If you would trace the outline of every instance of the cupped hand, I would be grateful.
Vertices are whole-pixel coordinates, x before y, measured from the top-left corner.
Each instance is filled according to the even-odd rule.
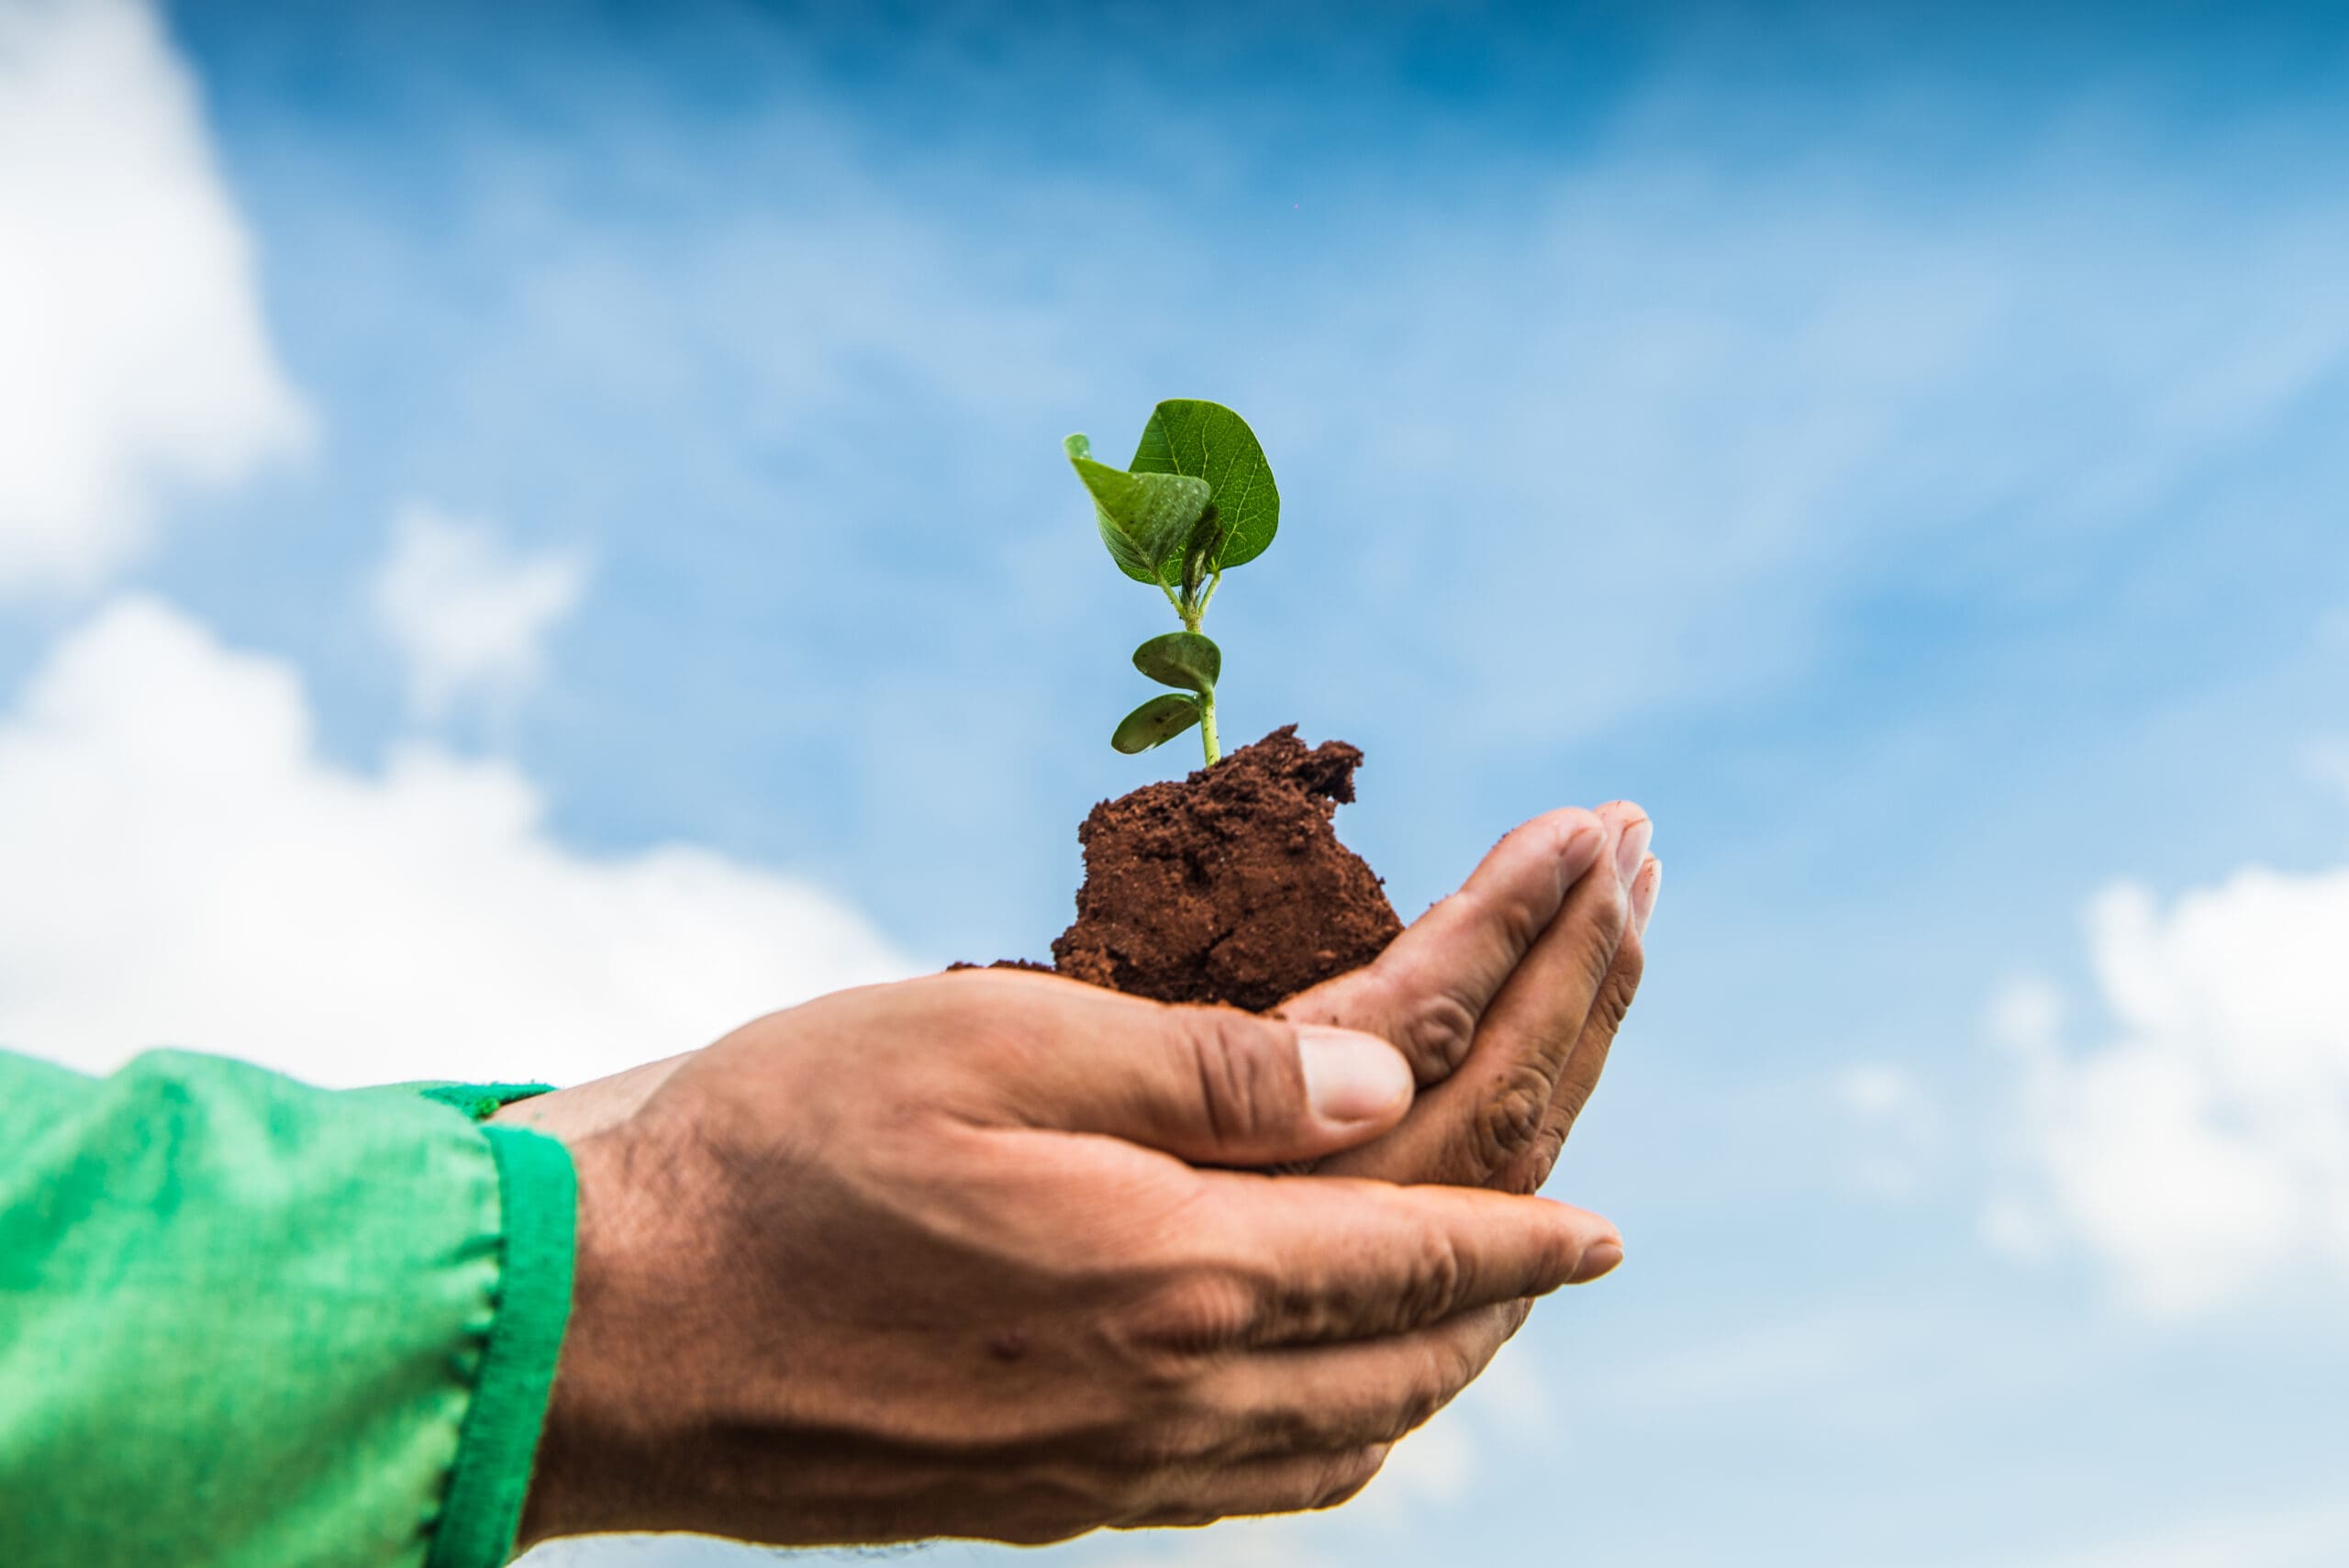
[[[1459,891],[1436,904],[1369,965],[1305,991],[1275,1011],[1293,1021],[1356,1029],[1386,1038],[1404,1051],[1424,1090],[1401,1125],[1379,1140],[1310,1164],[1319,1173],[1532,1192],[1545,1181],[1576,1118],[1594,1090],[1642,975],[1644,931],[1660,891],[1662,866],[1648,851],[1652,825],[1639,806],[1617,801],[1594,811],[1563,808],[1533,819],[1504,837]]]
[[[1647,850],[1653,828],[1641,807],[1619,801],[1595,810],[1555,809],[1510,831],[1458,891],[1435,905],[1371,964],[1300,993],[1275,1012],[1295,1021],[1359,1029],[1395,1042],[1425,1089],[1399,1129],[1361,1148],[1292,1167],[1409,1184],[1445,1183],[1531,1193],[1545,1181],[1575,1119],[1594,1091],[1642,976],[1645,929],[1659,895],[1663,866]],[[497,1116],[574,1140],[623,1119],[689,1057],[680,1056],[507,1106]]]
[[[1046,976],[967,973],[842,993],[760,1020],[662,1073],[650,1094],[574,1143],[582,1216],[574,1303],[526,1515],[525,1539],[595,1530],[684,1529],[787,1545],[900,1540],[951,1535],[1039,1543],[1103,1526],[1168,1524],[1330,1505],[1367,1483],[1390,1444],[1459,1392],[1521,1320],[1529,1298],[1612,1267],[1620,1241],[1603,1218],[1540,1198],[1358,1180],[1290,1181],[1231,1168],[1331,1158],[1397,1126],[1413,1097],[1412,1072],[1394,1048],[1365,1034],[1220,1009],[1163,1006]]]

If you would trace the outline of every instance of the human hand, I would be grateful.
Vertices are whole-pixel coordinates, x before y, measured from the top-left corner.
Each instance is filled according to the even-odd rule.
[[[1317,1173],[1532,1192],[1546,1179],[1575,1119],[1594,1089],[1638,986],[1644,962],[1642,937],[1659,893],[1663,868],[1647,851],[1653,829],[1643,810],[1618,801],[1592,812],[1568,807],[1533,819],[1504,837],[1459,891],[1435,905],[1369,965],[1309,988],[1275,1011],[1294,1021],[1357,1029],[1387,1039],[1405,1052],[1423,1090],[1401,1125],[1385,1137],[1311,1164]]]
[[[977,971],[842,993],[760,1020],[673,1068],[641,1105],[574,1145],[582,1215],[574,1304],[525,1518],[525,1540],[601,1529],[686,1529],[786,1544],[877,1542],[951,1535],[1040,1543],[1102,1527],[1168,1524],[1330,1505],[1367,1483],[1391,1443],[1458,1393],[1521,1320],[1530,1297],[1606,1271],[1621,1254],[1616,1232],[1598,1217],[1541,1199],[1357,1180],[1289,1181],[1230,1168],[1327,1157],[1394,1127],[1411,1099],[1411,1072],[1384,1041],[1224,1009],[1168,1007],[1044,976]]]
[[[1290,1020],[1358,1029],[1387,1039],[1406,1053],[1424,1091],[1400,1127],[1381,1139],[1309,1165],[1314,1171],[1406,1183],[1446,1183],[1531,1193],[1542,1184],[1597,1084],[1642,975],[1645,929],[1659,894],[1663,867],[1646,850],[1652,825],[1638,806],[1619,801],[1592,811],[1565,807],[1530,820],[1503,838],[1458,892],[1439,902],[1371,964],[1307,990],[1275,1011]],[[504,1107],[495,1119],[522,1122],[573,1141],[621,1120],[688,1057],[680,1056]]]

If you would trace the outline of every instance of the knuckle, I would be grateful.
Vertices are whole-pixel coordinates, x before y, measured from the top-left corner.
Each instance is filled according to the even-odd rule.
[[[1644,955],[1636,950],[1620,953],[1616,962],[1600,985],[1595,1006],[1599,1025],[1609,1039],[1620,1028],[1633,1002],[1644,966]]]
[[[1596,1085],[1581,1076],[1571,1076],[1560,1082],[1542,1130],[1545,1140],[1553,1137],[1560,1149],[1576,1119],[1587,1104]]]
[[[1145,1529],[1197,1529],[1217,1522],[1228,1516],[1222,1509],[1204,1504],[1188,1503],[1156,1506],[1144,1509],[1119,1522],[1119,1528]]]
[[[1505,1343],[1516,1334],[1529,1319],[1534,1305],[1532,1299],[1521,1297],[1503,1304],[1501,1343]]]
[[[1387,1414],[1377,1435],[1384,1441],[1394,1441],[1426,1424],[1453,1398],[1473,1374],[1473,1369],[1462,1367],[1459,1353],[1449,1349],[1431,1354],[1427,1371]]]
[[[1576,944],[1575,958],[1578,979],[1586,995],[1597,995],[1605,989],[1615,964],[1623,932],[1628,929],[1629,905],[1621,889],[1613,887],[1600,897],[1587,930],[1587,939]]]
[[[1486,1172],[1496,1171],[1524,1155],[1533,1145],[1549,1113],[1554,1084],[1540,1062],[1519,1061],[1508,1065],[1478,1110],[1475,1127],[1476,1152]]]
[[[1495,1356],[1526,1321],[1535,1302],[1530,1294],[1494,1303],[1481,1309],[1466,1340],[1456,1346],[1453,1371],[1458,1380],[1450,1392],[1455,1397],[1488,1369]]]
[[[1449,1403],[1450,1395],[1436,1389],[1431,1388],[1417,1392],[1410,1401],[1398,1412],[1396,1424],[1387,1435],[1390,1440],[1398,1439],[1422,1427]]]
[[[1129,1478],[1141,1478],[1219,1459],[1228,1446],[1220,1424],[1208,1418],[1191,1413],[1167,1413],[1150,1417],[1101,1454],[1100,1460],[1108,1470]]]
[[[1469,902],[1479,920],[1497,930],[1517,952],[1530,951],[1546,929],[1548,913],[1522,897],[1481,895],[1468,891],[1457,895]]]
[[[1511,1168],[1509,1188],[1520,1195],[1531,1195],[1543,1184],[1560,1159],[1570,1129],[1571,1114],[1563,1117],[1554,1114],[1546,1118],[1532,1148],[1525,1158]]]
[[[1447,986],[1404,998],[1392,1012],[1397,1020],[1392,1042],[1404,1052],[1419,1083],[1423,1086],[1449,1076],[1466,1058],[1476,1032],[1477,1012],[1465,998]]]
[[[1225,1008],[1195,1008],[1185,1015],[1192,1021],[1185,1036],[1198,1079],[1200,1097],[1210,1133],[1219,1140],[1245,1141],[1283,1129],[1294,1122],[1303,1106],[1302,1071],[1295,1051],[1279,1046],[1279,1036],[1253,1017]]]
[[[1613,986],[1620,995],[1626,1009],[1637,992],[1644,973],[1646,953],[1643,942],[1627,942],[1620,953],[1613,977]]]
[[[1231,1273],[1197,1269],[1160,1287],[1130,1311],[1121,1340],[1144,1363],[1166,1375],[1187,1377],[1189,1358],[1212,1354],[1244,1342],[1258,1315],[1258,1293]]]
[[[1127,1514],[1135,1508],[1136,1487],[1132,1477],[1107,1473],[1096,1464],[1058,1462],[1032,1467],[1028,1474],[1027,1506],[1019,1518],[1007,1520],[1003,1539],[1020,1545],[1044,1546],[1083,1535]]]
[[[1459,1249],[1450,1237],[1440,1233],[1428,1236],[1419,1257],[1406,1282],[1399,1302],[1399,1327],[1406,1329],[1448,1318],[1462,1296],[1466,1271]]]
[[[1307,1507],[1315,1511],[1342,1505],[1361,1493],[1380,1472],[1387,1451],[1385,1443],[1350,1451],[1329,1465],[1313,1497]]]
[[[1427,1391],[1424,1404],[1408,1429],[1415,1429],[1431,1419],[1472,1383],[1482,1370],[1487,1357],[1475,1350],[1453,1342],[1443,1347],[1436,1358],[1435,1380]]]
[[[1536,1138],[1510,1173],[1520,1191],[1531,1192],[1544,1183],[1563,1154],[1564,1146],[1597,1088],[1598,1068],[1604,1063],[1606,1052],[1627,1017],[1639,983],[1642,961],[1636,952],[1627,950],[1603,982],[1570,1071],[1557,1084]]]

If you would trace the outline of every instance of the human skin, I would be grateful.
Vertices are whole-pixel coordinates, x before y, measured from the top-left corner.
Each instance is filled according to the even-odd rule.
[[[1509,831],[1457,892],[1438,902],[1370,965],[1312,987],[1277,1008],[1278,1016],[1375,1032],[1402,1049],[1424,1090],[1397,1129],[1364,1146],[1299,1168],[1410,1184],[1438,1182],[1531,1193],[1548,1178],[1575,1120],[1592,1095],[1644,972],[1644,932],[1658,899],[1664,868],[1648,850],[1653,826],[1642,807],[1619,800],[1596,809],[1554,809]],[[572,1142],[623,1119],[696,1052],[687,1052],[506,1106],[495,1119],[529,1125]]]
[[[574,1302],[524,1522],[524,1540],[606,1530],[695,1530],[787,1546],[974,1537],[1035,1544],[1104,1527],[1175,1524],[1330,1505],[1368,1482],[1392,1443],[1460,1392],[1520,1323],[1532,1296],[1602,1273],[1620,1258],[1620,1237],[1599,1217],[1539,1197],[1353,1178],[1295,1181],[1252,1169],[1337,1156],[1396,1128],[1414,1097],[1410,1064],[1375,1036],[1218,1008],[1167,1006],[1040,975],[976,971],[840,993],[757,1021],[674,1067],[631,1111],[573,1144],[582,1205]]]
[[[1653,823],[1637,805],[1614,801],[1593,811],[1566,807],[1535,818],[1507,834],[1458,891],[1430,909],[1369,965],[1303,992],[1278,1010],[1291,1019],[1359,1029],[1387,1039],[1404,1051],[1424,1090],[1401,1127],[1375,1141],[1313,1163],[1315,1172],[1412,1183],[1436,1182],[1530,1194],[1547,1181],[1575,1119],[1593,1094],[1643,973],[1645,931],[1660,894],[1663,867],[1649,851]]]
[[[677,1146],[694,1143],[697,1104],[715,1115],[764,1104],[786,1143],[798,1137],[794,1109],[862,1084],[880,1069],[851,1024],[810,1082],[801,1008],[762,1020],[711,1048],[507,1107],[500,1118],[534,1124],[573,1143],[583,1190],[582,1281],[526,1529],[531,1539],[577,1529],[695,1529],[790,1543],[892,1540],[948,1532],[1037,1540],[1107,1524],[1195,1521],[1229,1513],[1305,1507],[1342,1498],[1374,1473],[1385,1440],[1286,1456],[1276,1496],[1265,1469],[1128,1434],[1164,1462],[1153,1481],[1128,1467],[1129,1493],[1071,1484],[1057,1512],[1034,1501],[1012,1507],[1017,1464],[987,1448],[1005,1403],[1051,1409],[1049,1396],[1015,1392],[1016,1371],[975,1356],[929,1391],[928,1413],[943,1388],[984,1392],[971,1428],[931,1430],[909,1454],[882,1407],[852,1381],[829,1386],[848,1414],[767,1432],[741,1473],[744,1488],[837,1469],[842,1496],[765,1494],[738,1519],[668,1466],[707,1447],[675,1434],[622,1442],[610,1412],[629,1407],[607,1362],[633,1366],[659,1407],[682,1398],[675,1368],[691,1364],[666,1316],[642,1306],[651,1283],[628,1262],[656,1232],[703,1227],[702,1256],[727,1230],[694,1206],[663,1200]],[[1644,929],[1661,884],[1644,812],[1620,803],[1547,813],[1506,836],[1462,888],[1414,924],[1375,964],[1311,989],[1277,1011],[1292,1024],[1358,1027],[1395,1042],[1422,1090],[1396,1122],[1357,1125],[1330,1148],[1243,1158],[1229,1148],[1190,1158],[1405,1184],[1438,1183],[1527,1194],[1542,1184],[1596,1082],[1642,973]],[[1012,1053],[1024,1062],[1043,1055],[1077,1075],[1108,1070],[1102,1038],[1063,1035],[1063,998],[1115,1003],[1126,1031],[1144,1017],[1244,1018],[1224,1010],[1164,1008],[1038,975],[945,976],[952,984],[1013,983],[986,992],[978,1012],[896,1050],[938,1063],[960,1061],[960,1040],[1041,1032]],[[1397,1436],[1457,1392],[1523,1318],[1523,1296],[1458,1317],[1440,1357],[1446,1377],[1411,1390]],[[801,1366],[785,1340],[728,1341],[727,1320],[717,1318],[696,1345],[719,1374]],[[834,1259],[732,1304],[759,1333],[771,1333],[783,1296],[869,1265]],[[984,1147],[1009,1163],[973,1190],[1030,1186],[1044,1146],[998,1140]],[[746,1186],[727,1200],[749,1215],[796,1200],[812,1173],[796,1164],[783,1186]],[[697,1086],[713,1058],[741,1084],[722,1095],[662,1104],[672,1082]],[[1051,1194],[1070,1226],[1097,1221],[1108,1207],[1098,1190],[1081,1186]],[[885,1301],[859,1303],[841,1331],[886,1343],[892,1321]],[[1576,1277],[1596,1277],[1621,1259],[1612,1230],[1585,1245]],[[562,1501],[591,1493],[607,1507],[629,1496],[629,1524]],[[908,1159],[945,1162],[952,1139],[913,1143]],[[942,1469],[920,1457],[937,1447],[974,1462]],[[1196,1437],[1201,1418],[1169,1409],[1167,1418]],[[1019,1259],[982,1260],[1018,1278]],[[927,1505],[890,1487],[931,1487]],[[1080,1318],[1057,1332],[1098,1337]],[[1036,1454],[1034,1434],[1019,1433],[1019,1452]],[[855,1363],[848,1351],[813,1371]],[[962,1282],[983,1299],[983,1273]],[[955,1342],[936,1322],[919,1332]],[[824,1158],[862,1159],[856,1146]],[[1299,1193],[1320,1183],[1275,1184]]]

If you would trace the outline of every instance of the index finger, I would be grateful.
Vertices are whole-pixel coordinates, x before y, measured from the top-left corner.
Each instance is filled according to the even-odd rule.
[[[1609,836],[1606,825],[1590,810],[1572,806],[1548,812],[1514,828],[1491,850],[1459,890],[1438,902],[1399,936],[1367,968],[1329,980],[1293,997],[1275,1011],[1283,1018],[1365,1030],[1387,1040],[1405,1054],[1421,1085],[1442,1080],[1464,1061],[1485,1011],[1563,907],[1573,886],[1596,862]]]
[[[1600,1275],[1621,1260],[1620,1232],[1601,1216],[1549,1199],[1464,1188],[1410,1186],[1345,1178],[1297,1181],[1238,1173],[1210,1173],[1207,1207],[1213,1214],[1198,1233],[1215,1240],[1210,1267],[1241,1285],[1233,1337],[1250,1348],[1328,1342],[1408,1333],[1470,1309],[1541,1295]]]

